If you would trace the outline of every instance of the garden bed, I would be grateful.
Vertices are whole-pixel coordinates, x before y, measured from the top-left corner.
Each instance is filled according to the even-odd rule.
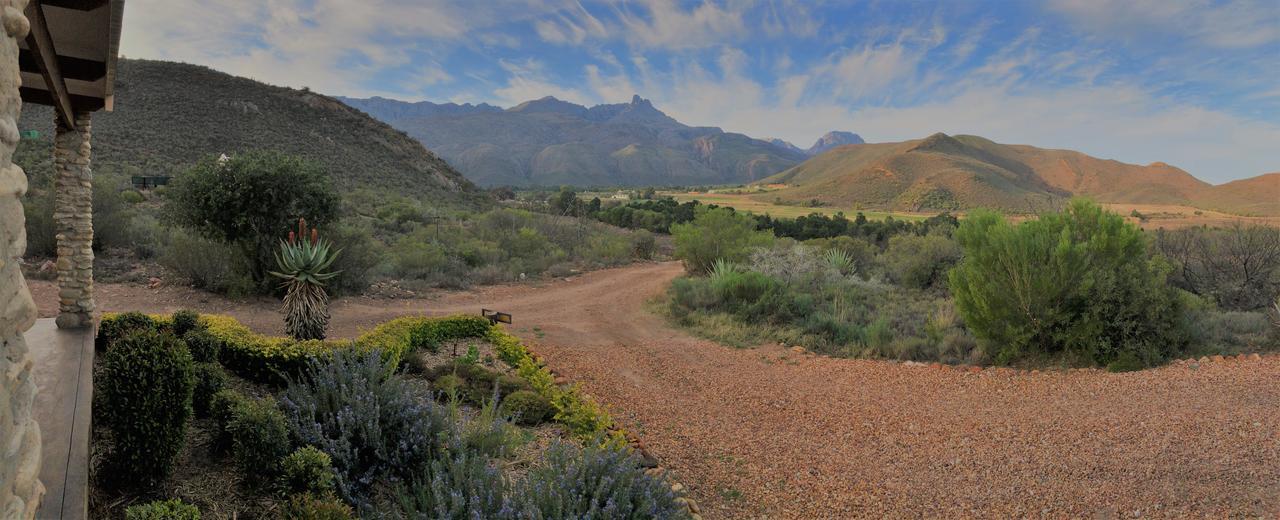
[[[173,498],[196,508],[208,518],[312,518],[324,511],[336,518],[376,511],[391,518],[458,514],[526,518],[570,505],[561,515],[596,502],[670,518],[689,517],[689,510],[662,473],[645,470],[607,414],[572,386],[556,384],[551,374],[513,336],[477,317],[403,318],[385,323],[352,342],[302,342],[256,335],[230,318],[182,313],[174,316],[130,314],[105,316],[100,333],[91,468],[91,518],[125,518],[128,508]],[[562,492],[607,481],[614,487],[597,496]],[[184,392],[191,397],[175,406],[169,399]],[[573,482],[571,475],[594,479],[593,483]],[[171,501],[160,508],[189,507]],[[172,444],[172,455],[158,447]]]

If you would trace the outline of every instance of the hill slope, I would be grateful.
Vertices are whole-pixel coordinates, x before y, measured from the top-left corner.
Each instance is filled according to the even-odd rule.
[[[268,85],[194,65],[148,60],[120,60],[114,112],[100,112],[93,114],[93,168],[96,174],[151,175],[178,175],[203,156],[257,149],[270,149],[311,159],[326,169],[337,186],[346,191],[361,188],[435,199],[449,205],[474,203],[483,198],[477,188],[417,141],[367,115],[329,97],[306,91]],[[36,182],[51,173],[52,111],[48,106],[25,105],[19,126],[23,130],[39,130],[41,138],[22,141],[15,159]]]
[[[1280,215],[1280,172],[1276,172],[1214,186],[1198,195],[1194,201],[1196,206],[1231,213],[1249,215]]]
[[[1184,171],[1162,163],[1141,166],[1099,159],[1075,151],[1043,149],[1024,145],[1004,145],[976,136],[950,136],[939,133],[924,139],[895,143],[857,144],[836,147],[793,168],[760,182],[788,184],[792,187],[767,195],[790,200],[818,200],[826,203],[906,210],[938,210],[991,207],[1014,211],[1034,211],[1051,206],[1072,195],[1086,195],[1103,202],[1121,202],[1155,204],[1190,204],[1215,188]]]
[[[807,158],[803,152],[712,127],[689,127],[664,114],[648,101],[635,96],[631,102],[587,107],[548,97],[529,101],[503,111],[489,105],[410,103],[379,98],[361,99],[339,98],[408,133],[443,156],[468,178],[482,185],[672,185],[738,183],[758,180],[788,168]]]

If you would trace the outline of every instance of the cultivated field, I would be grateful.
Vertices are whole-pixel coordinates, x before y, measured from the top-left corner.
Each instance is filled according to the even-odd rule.
[[[793,218],[816,213],[832,215],[842,212],[851,219],[860,211],[870,220],[882,220],[889,216],[902,220],[922,220],[936,213],[912,213],[871,210],[862,210],[851,207],[823,206],[816,207],[775,204],[754,199],[761,192],[743,193],[722,193],[660,192],[661,195],[670,196],[681,202],[697,200],[705,204],[714,204],[726,207],[731,207],[738,211],[770,215],[776,218]]]

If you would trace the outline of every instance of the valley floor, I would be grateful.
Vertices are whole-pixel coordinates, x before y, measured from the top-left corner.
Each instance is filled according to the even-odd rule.
[[[1265,356],[1260,360],[1178,364],[1145,371],[1115,374],[1092,370],[1029,372],[995,369],[978,372],[883,362],[816,357],[776,346],[734,350],[675,330],[645,308],[682,271],[678,262],[641,264],[588,273],[566,281],[482,288],[472,292],[443,292],[433,299],[395,300],[350,297],[334,302],[332,335],[346,338],[396,315],[477,312],[482,305],[514,314],[513,332],[530,342],[553,369],[582,384],[690,488],[707,518],[957,517],[1099,517],[1276,516],[1280,508],[1280,356]],[[280,332],[277,300],[234,301],[185,288],[102,284],[96,290],[102,310],[170,311],[181,308],[231,315],[261,332]],[[30,282],[44,317],[56,312],[57,294],[52,282]]]

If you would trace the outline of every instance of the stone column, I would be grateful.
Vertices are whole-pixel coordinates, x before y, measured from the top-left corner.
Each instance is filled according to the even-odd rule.
[[[11,162],[19,137],[16,123],[21,109],[18,40],[25,38],[30,25],[23,14],[28,0],[0,0],[0,18],[4,31],[0,41],[0,518],[33,519],[45,490],[38,478],[41,460],[41,438],[39,428],[32,415],[35,386],[32,376],[32,361],[22,335],[35,323],[36,310],[20,270],[19,262],[26,248],[25,221],[20,198],[27,190],[26,176],[21,168]]]
[[[54,220],[57,244],[57,265],[60,305],[60,313],[56,321],[58,328],[70,328],[91,326],[95,307],[93,297],[93,276],[92,173],[90,168],[91,144],[90,113],[75,113],[76,129],[65,128],[61,123],[56,125],[54,144],[55,194]]]

